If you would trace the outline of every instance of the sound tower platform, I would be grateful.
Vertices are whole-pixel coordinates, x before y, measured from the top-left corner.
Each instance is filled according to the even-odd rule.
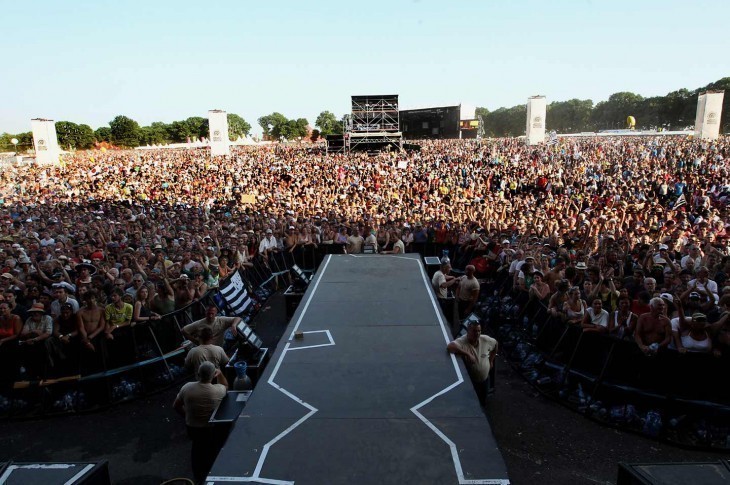
[[[276,484],[509,484],[505,466],[462,361],[445,351],[450,337],[419,255],[408,254],[400,256],[368,255],[329,255],[314,277],[260,381],[235,425],[208,476],[206,484],[243,483]]]

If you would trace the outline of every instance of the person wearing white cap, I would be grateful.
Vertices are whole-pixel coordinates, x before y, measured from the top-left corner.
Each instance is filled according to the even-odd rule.
[[[669,247],[665,244],[659,244],[657,252],[652,255],[655,263],[658,263],[661,258],[665,261],[663,264],[666,264],[667,261],[669,261],[670,257],[668,253]]]
[[[268,262],[268,257],[272,254],[278,251],[278,243],[275,237],[274,237],[272,229],[266,229],[266,235],[264,239],[260,242],[259,247],[259,252]]]

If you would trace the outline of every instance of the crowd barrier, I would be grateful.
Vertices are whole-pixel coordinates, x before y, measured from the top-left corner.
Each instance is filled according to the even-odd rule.
[[[78,340],[65,347],[59,343],[31,349],[18,345],[12,350],[17,358],[16,367],[23,367],[20,372],[8,372],[0,382],[0,417],[17,418],[43,416],[95,410],[157,392],[190,377],[190,372],[184,368],[184,360],[190,345],[181,332],[184,326],[204,317],[207,306],[216,305],[222,315],[233,315],[230,305],[216,288],[210,290],[201,298],[180,309],[162,316],[160,320],[139,323],[133,326],[121,327],[114,331],[114,340],[107,340],[101,335],[93,340],[95,351],[83,348]],[[288,270],[284,265],[275,272],[260,258],[251,266],[238,270],[246,290],[251,296],[252,305],[247,306],[245,314],[240,315],[249,323],[261,306],[277,288],[285,282],[280,280]],[[45,354],[50,350],[55,364],[49,365]],[[235,274],[231,274],[219,284],[222,288]],[[24,367],[37,364],[32,370]]]
[[[670,350],[654,358],[647,358],[638,350],[634,342],[597,334],[584,333],[578,328],[551,318],[544,303],[513,295],[510,279],[503,273],[495,273],[491,271],[483,281],[476,314],[498,339],[508,361],[529,382],[543,394],[594,420],[686,446],[705,448],[730,449],[730,392],[722,379],[730,369],[730,356],[718,357],[702,354],[679,354]],[[129,328],[127,337],[112,341],[114,345],[128,345],[129,352],[107,352],[94,363],[78,362],[79,372],[47,376],[41,380],[5,382],[0,389],[0,415],[15,417],[84,411],[141,396],[179,382],[189,376],[182,366],[188,348],[180,330],[184,325],[203,317],[206,307],[214,303],[223,314],[233,314],[232,308],[217,290],[211,290],[201,299],[150,324]],[[296,265],[308,273],[314,273],[327,254],[345,253],[342,245],[322,244],[274,254],[266,261],[261,257],[254,258],[253,264],[238,271],[254,304],[247,308],[246,320],[250,322],[260,307],[273,292],[284,289],[290,284],[289,271]],[[439,256],[448,251],[455,271],[461,271],[478,253],[449,244],[424,243],[411,245],[409,252],[419,252],[422,257]],[[219,285],[224,287],[232,274]],[[92,372],[93,364],[101,367]]]
[[[696,353],[681,354],[670,349],[653,357],[644,356],[634,341],[596,333],[584,333],[579,326],[567,324],[551,316],[542,302],[513,294],[509,281],[489,287],[480,306],[479,315],[499,340],[506,358],[515,370],[543,394],[596,421],[683,446],[712,449],[730,449],[730,391],[722,379],[730,369],[730,356],[716,357],[710,354]]]

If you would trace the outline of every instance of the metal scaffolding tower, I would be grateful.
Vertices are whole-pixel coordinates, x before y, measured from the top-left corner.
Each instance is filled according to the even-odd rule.
[[[357,150],[364,151],[375,151],[394,148],[402,150],[402,133],[399,127],[399,118],[398,95],[368,95],[366,96],[351,96],[352,110],[350,118],[346,120],[345,131],[345,143],[347,151]]]

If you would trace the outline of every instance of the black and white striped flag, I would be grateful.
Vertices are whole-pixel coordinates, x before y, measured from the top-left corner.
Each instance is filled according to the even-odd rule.
[[[234,316],[241,316],[251,310],[251,306],[254,302],[251,296],[248,292],[239,271],[237,271],[227,281],[222,283],[219,292],[223,299],[227,304]]]
[[[673,204],[672,209],[675,210],[682,206],[687,204],[687,202],[686,197],[684,193],[682,193]]]

